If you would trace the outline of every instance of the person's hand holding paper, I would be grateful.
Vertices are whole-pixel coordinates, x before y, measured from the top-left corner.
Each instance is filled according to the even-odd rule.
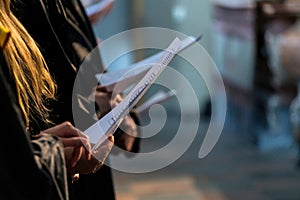
[[[45,134],[52,135],[58,137],[64,146],[65,152],[65,156],[67,169],[70,174],[74,177],[78,178],[80,174],[87,174],[96,172],[103,164],[105,160],[111,151],[114,143],[114,136],[110,135],[106,141],[97,149],[91,151],[92,146],[90,145],[89,138],[82,132],[76,128],[69,122],[64,123],[60,124],[42,131],[42,132],[34,137],[38,138]]]
[[[80,159],[75,166],[71,168],[71,174],[75,175],[76,174],[87,174],[94,173],[103,165],[106,158],[107,158],[110,153],[114,143],[114,137],[113,135],[109,135],[107,139],[96,149],[92,151],[92,154],[91,159],[87,159],[87,157],[83,154],[80,158]],[[71,151],[67,151],[66,156],[71,157],[68,155]]]
[[[87,129],[84,131],[90,138],[91,143],[96,145],[92,149],[97,148],[106,140],[107,134],[112,133],[114,134],[123,121],[133,108],[136,104],[150,87],[152,84],[166,67],[169,63],[174,57],[180,48],[182,43],[178,38],[175,38],[169,46],[163,53],[160,58],[158,63],[153,65],[143,78],[138,82],[135,86],[118,105],[113,108],[110,112],[105,115],[99,120]]]
[[[97,111],[97,117],[100,118],[104,116],[106,114],[114,107],[120,102],[122,101],[122,98],[120,94],[116,94],[111,91],[107,91],[107,88],[100,85],[97,85],[93,91],[89,98],[92,102],[95,102],[98,108]]]
[[[115,144],[119,147],[127,151],[131,151],[133,147],[134,142],[138,134],[138,130],[135,122],[128,114],[124,119],[120,125],[120,126],[117,131],[117,135],[115,139]],[[96,103],[99,109],[98,114],[98,118],[102,117],[106,114],[113,108],[119,104],[123,99],[121,95],[119,94],[115,94],[112,92],[108,92],[105,87],[98,85],[95,89],[93,94],[90,96],[93,96]]]

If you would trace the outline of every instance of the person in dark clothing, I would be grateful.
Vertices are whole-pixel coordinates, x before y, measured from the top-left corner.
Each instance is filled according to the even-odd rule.
[[[22,113],[14,91],[14,85],[9,78],[8,67],[2,51],[0,51],[0,93],[1,127],[8,132],[4,134],[3,133],[0,142],[1,160],[0,164],[1,180],[4,183],[1,188],[0,199],[14,199],[23,200],[27,199],[36,200],[45,199],[49,200],[53,199],[62,200],[68,200],[66,177],[66,170],[64,160],[63,146],[58,139],[49,135],[39,139],[46,140],[48,144],[40,146],[38,141],[32,141],[26,129]],[[41,147],[46,150],[47,149],[53,152],[52,154],[44,155],[38,150]],[[46,164],[52,161],[52,168]]]
[[[90,151],[88,138],[67,122],[54,126],[48,119],[48,108],[46,102],[49,99],[55,99],[55,90],[56,86],[51,77],[42,55],[35,42],[23,26],[14,16],[10,9],[10,0],[1,0],[0,5],[0,92],[1,127],[7,132],[2,135],[0,146],[1,153],[0,172],[1,181],[3,181],[1,188],[0,199],[19,199],[38,200],[42,199],[51,200],[69,200],[67,181],[67,169],[71,171],[67,166],[67,160],[71,161],[70,165],[75,165],[81,159],[83,147],[85,150],[85,161],[90,160]],[[48,123],[50,128],[34,134],[30,129],[36,118],[40,118],[41,126],[45,127]],[[72,147],[70,157],[65,156],[66,147]]]
[[[76,140],[79,131],[66,123],[61,124],[53,127],[33,136],[28,130],[25,125],[25,121],[18,101],[17,101],[14,81],[10,78],[9,68],[1,50],[0,53],[0,99],[1,97],[0,107],[2,118],[1,125],[4,130],[8,130],[8,134],[3,134],[0,143],[1,156],[0,169],[0,175],[1,179],[4,183],[1,190],[0,199],[37,200],[43,199],[50,200],[69,200],[67,180],[67,168],[71,172],[67,165],[66,161],[72,157],[65,156],[65,151],[67,146],[72,146],[76,147],[83,146],[82,141],[83,137]],[[79,159],[73,156],[73,163],[75,164]]]
[[[73,125],[72,104],[72,97],[73,85],[82,62],[97,45],[95,36],[88,18],[80,1],[78,0],[20,0],[13,3],[12,7],[16,15],[39,45],[51,72],[58,86],[58,101],[51,102],[51,107],[53,111],[50,116],[51,120],[55,123],[60,123],[64,121],[70,121]],[[104,164],[96,173],[85,175],[80,174],[79,180],[69,185],[70,195],[70,199],[90,199],[99,198],[99,190],[101,190],[101,198],[108,200],[113,200],[115,197],[111,169]],[[124,135],[127,135],[128,140],[125,140],[131,146],[124,149],[134,152],[138,152],[139,148],[139,139],[125,134],[121,134],[115,134],[115,143],[122,146],[122,143],[118,143],[118,135],[120,135],[124,141]],[[95,78],[95,74],[103,72],[104,68],[102,64],[100,57],[92,59],[98,62],[97,68],[85,71],[85,76],[91,77],[91,79]],[[83,96],[87,96],[93,91],[85,90],[85,86],[82,90]],[[92,116],[81,114],[87,118],[90,118],[90,124],[96,121]],[[103,92],[100,86],[96,86],[96,92]],[[133,126],[132,131],[138,131]],[[123,144],[123,148],[128,146]],[[131,143],[134,138],[134,144]]]

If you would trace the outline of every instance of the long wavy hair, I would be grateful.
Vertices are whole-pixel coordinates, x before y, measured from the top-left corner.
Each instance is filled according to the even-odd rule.
[[[13,14],[10,9],[10,0],[0,0],[0,25],[9,29],[11,33],[11,37],[3,51],[3,53],[8,65],[10,74],[15,82],[18,101],[21,109],[23,113],[26,125],[29,126],[30,122],[39,118],[48,123],[49,109],[47,106],[47,101],[51,99],[54,100],[56,91],[56,84],[52,78],[45,61],[36,43],[16,17]]]

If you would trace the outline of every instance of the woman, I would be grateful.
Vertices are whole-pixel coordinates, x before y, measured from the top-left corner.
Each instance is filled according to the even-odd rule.
[[[22,22],[32,36],[38,43],[41,48],[51,73],[55,76],[56,83],[58,84],[58,101],[52,102],[51,108],[55,111],[51,113],[51,118],[56,124],[68,120],[73,124],[72,95],[74,83],[81,64],[88,55],[97,45],[96,39],[93,32],[91,25],[82,5],[79,0],[20,0],[12,5],[15,13]],[[112,175],[110,168],[104,165],[95,174],[91,174],[80,176],[79,180],[73,184],[69,185],[72,193],[72,199],[94,199],[99,197],[99,188],[101,188],[101,195],[104,199],[111,200],[115,199]],[[138,151],[139,145],[138,140],[128,134],[120,134],[120,138],[116,136],[115,140],[117,144],[127,150],[135,152]],[[86,70],[83,74],[87,77],[95,78],[95,73],[103,72],[102,64],[100,56],[98,58],[94,57],[94,61],[98,59],[97,65],[97,69]],[[92,115],[85,115],[84,108],[80,114],[84,120],[89,118],[86,128],[96,122]],[[129,124],[131,135],[138,135],[135,124],[131,118],[126,118],[131,121],[125,121]],[[95,98],[103,96],[103,89],[99,85],[96,90]],[[90,95],[92,91],[85,90],[89,87],[82,87],[82,96],[86,97]],[[96,99],[100,112],[105,113],[103,103],[98,103]],[[79,100],[75,103],[80,104]],[[78,85],[84,85],[84,82]]]
[[[35,42],[10,10],[10,0],[2,0],[0,3],[0,27],[4,27],[10,31],[10,36],[5,46],[1,48],[0,60],[1,90],[1,100],[2,128],[8,127],[12,134],[4,134],[1,143],[1,152],[7,152],[1,157],[4,162],[1,161],[1,178],[11,184],[7,184],[5,192],[1,193],[4,198],[0,199],[52,199],[68,199],[69,197],[66,179],[66,170],[72,174],[80,172],[81,168],[76,166],[82,162],[86,164],[91,164],[90,168],[92,170],[91,166],[96,165],[95,159],[91,161],[90,144],[88,138],[81,132],[68,122],[64,122],[53,127],[53,123],[49,119],[49,110],[47,105],[48,101],[55,101],[56,85],[49,72],[48,68],[40,51]],[[37,133],[35,127],[46,129]],[[32,185],[24,182],[36,180]],[[91,173],[86,168],[83,173]],[[21,159],[12,159],[12,155],[16,158],[21,157]],[[18,153],[19,154],[13,155],[8,152]],[[15,139],[13,136],[19,136]],[[18,169],[20,165],[22,170]]]

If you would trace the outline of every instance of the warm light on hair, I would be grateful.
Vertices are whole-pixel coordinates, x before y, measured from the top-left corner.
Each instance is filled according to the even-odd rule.
[[[48,122],[48,114],[49,110],[46,105],[46,101],[50,99],[55,99],[56,85],[49,72],[44,59],[37,45],[22,25],[10,10],[10,0],[0,0],[0,25],[9,29],[11,33],[11,37],[3,51],[6,60],[11,74],[16,84],[16,90],[19,104],[24,115],[27,127],[30,121],[38,117],[47,122]]]

